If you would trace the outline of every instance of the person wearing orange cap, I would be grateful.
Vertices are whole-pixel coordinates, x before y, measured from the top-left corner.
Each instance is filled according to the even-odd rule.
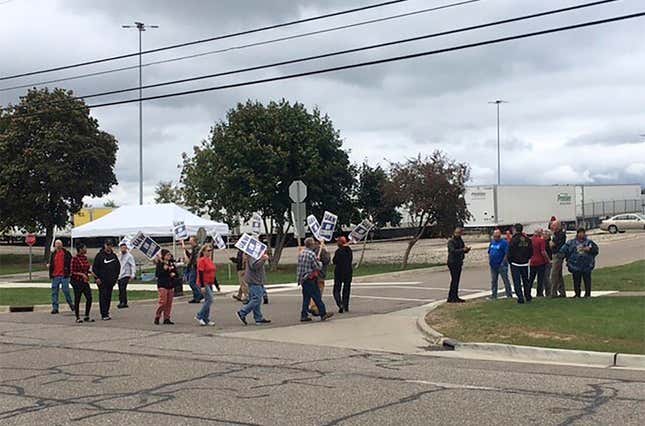
[[[335,252],[333,258],[333,263],[335,266],[333,296],[339,309],[339,313],[348,312],[349,308],[350,291],[353,273],[353,252],[349,245],[346,237],[342,236],[337,239],[338,248]]]

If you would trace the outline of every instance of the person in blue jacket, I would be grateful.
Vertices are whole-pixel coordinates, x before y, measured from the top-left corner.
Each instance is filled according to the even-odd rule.
[[[574,298],[581,298],[581,282],[584,281],[585,291],[585,298],[590,297],[591,293],[591,273],[595,266],[595,259],[599,252],[598,246],[586,236],[586,232],[584,228],[579,228],[576,234],[576,238],[569,241],[561,247],[560,252],[565,258],[567,262],[567,266],[572,275],[574,288]]]
[[[506,239],[502,237],[501,229],[495,229],[493,233],[493,237],[489,245],[488,251],[491,280],[491,299],[496,301],[498,290],[498,278],[501,276],[505,289],[505,294],[508,299],[513,297],[511,285],[508,276],[508,255],[509,245]]]

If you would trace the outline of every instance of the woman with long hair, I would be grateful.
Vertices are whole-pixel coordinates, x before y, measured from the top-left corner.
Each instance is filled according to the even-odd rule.
[[[212,259],[213,249],[212,244],[205,244],[200,250],[197,262],[197,284],[201,292],[204,297],[204,301],[200,309],[195,318],[201,326],[209,325],[214,326],[215,324],[210,318],[210,313],[213,300],[213,285],[217,286],[216,277],[216,267]]]
[[[172,259],[172,255],[170,251],[166,249],[162,249],[160,253],[160,258],[156,266],[157,285],[159,294],[159,300],[155,315],[154,324],[159,325],[162,313],[164,317],[163,324],[171,325],[175,324],[170,319],[174,294],[175,280],[177,277],[177,270]]]

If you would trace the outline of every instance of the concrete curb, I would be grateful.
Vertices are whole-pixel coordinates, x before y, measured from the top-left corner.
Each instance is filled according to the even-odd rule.
[[[421,314],[417,317],[416,324],[418,329],[431,344],[438,345],[442,345],[445,338],[445,336],[428,325],[425,319],[428,313],[436,309],[444,303],[444,301],[437,301],[424,306],[428,308],[428,309],[422,311]]]
[[[631,368],[645,369],[645,355],[623,354],[618,353],[615,357],[614,366],[618,367]]]

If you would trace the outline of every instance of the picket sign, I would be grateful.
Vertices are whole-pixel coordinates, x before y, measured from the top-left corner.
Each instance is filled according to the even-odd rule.
[[[337,224],[338,216],[325,210],[322,221],[320,224],[319,237],[319,241],[321,239],[327,242],[332,240],[336,224]]]
[[[183,221],[177,221],[173,222],[174,226],[173,231],[175,240],[179,241],[188,238],[188,233],[185,225]]]
[[[140,231],[131,241],[132,247],[136,248],[144,254],[147,258],[151,260],[155,258],[159,252],[160,252],[161,248],[152,238],[147,236]]]
[[[119,246],[125,244],[129,250],[132,250],[134,248],[133,243],[135,236],[131,234],[127,235],[125,235],[119,243]]]
[[[263,256],[267,249],[267,245],[261,242],[254,236],[244,233],[236,243],[234,246],[251,257],[257,260]]]
[[[320,234],[319,236],[320,229],[320,225],[317,219],[314,215],[309,215],[307,218],[307,224],[314,237],[318,240],[320,240]]]
[[[257,235],[260,235],[261,231],[261,224],[262,220],[261,216],[257,213],[254,213],[252,217],[251,225],[252,229],[252,232]]]
[[[218,232],[215,232],[213,236],[213,241],[214,241],[217,248],[221,250],[226,249],[227,246],[222,237]]]
[[[356,243],[360,241],[365,238],[369,231],[374,225],[368,220],[364,219],[361,223],[356,226],[351,232],[349,236],[351,242]]]

